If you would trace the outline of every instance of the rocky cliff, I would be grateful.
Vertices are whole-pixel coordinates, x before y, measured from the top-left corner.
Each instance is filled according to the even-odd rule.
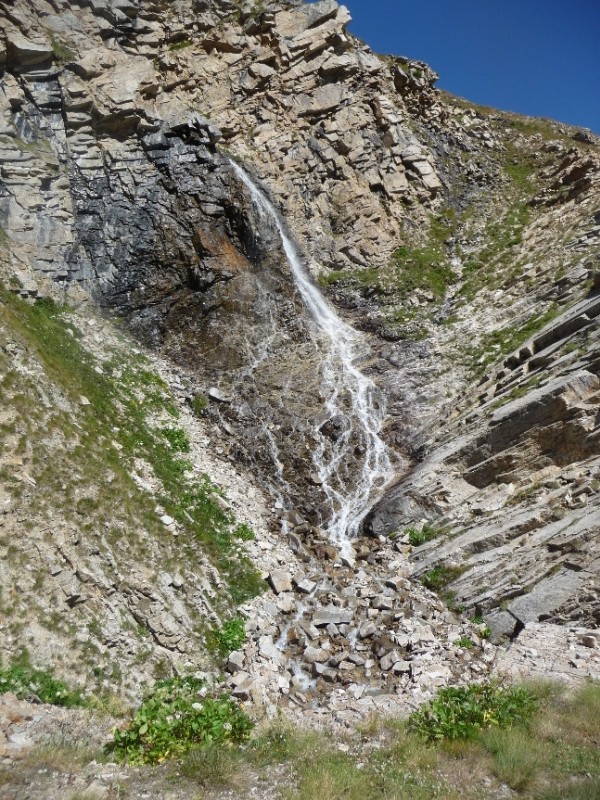
[[[3,629],[5,652],[73,643],[81,667],[115,672],[108,685],[135,692],[152,671],[198,667],[207,626],[218,624],[258,588],[235,533],[240,521],[253,521],[259,537],[249,553],[268,572],[287,566],[278,602],[247,610],[253,635],[244,659],[230,665],[238,694],[268,704],[274,696],[304,695],[304,671],[328,694],[346,686],[339,703],[362,698],[365,685],[401,692],[456,680],[470,661],[452,645],[465,631],[429,592],[412,582],[409,555],[426,584],[489,621],[497,638],[518,636],[526,624],[598,625],[597,358],[600,150],[593,133],[482,108],[434,89],[436,76],[424,63],[377,55],[347,32],[348,11],[336,3],[114,0],[0,2],[0,266],[8,292],[4,301],[4,434],[9,445],[3,467],[5,594],[15,617]],[[322,338],[294,280],[277,225],[260,212],[234,163],[268,196],[312,279],[357,331],[356,362],[378,394],[395,485],[365,497],[365,532],[389,540],[359,541],[343,562],[323,533],[337,509],[316,463],[346,445],[335,488],[354,484],[368,459],[364,435],[345,422],[350,400],[341,393],[340,413],[330,414],[324,394]],[[151,369],[135,360],[115,321],[160,361]],[[472,664],[475,676],[495,660],[485,646]],[[40,297],[67,302],[75,316],[57,319],[58,312]],[[223,551],[206,538],[215,525],[227,534]],[[204,472],[229,489],[230,501],[200,477]],[[237,569],[248,592],[231,592]],[[348,660],[355,633],[364,641]],[[23,629],[34,618],[33,644]],[[252,484],[249,509],[242,497]],[[597,668],[584,657],[583,672]]]

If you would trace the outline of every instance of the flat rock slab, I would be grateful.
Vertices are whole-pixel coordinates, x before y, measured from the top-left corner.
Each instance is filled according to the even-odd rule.
[[[334,606],[329,606],[318,611],[313,615],[312,622],[317,628],[329,625],[347,624],[352,623],[353,615],[351,610],[338,608]]]
[[[588,637],[596,637],[597,631],[582,629],[569,629],[559,625],[548,623],[531,622],[526,624],[516,640],[501,650],[493,672],[502,679],[508,677],[512,680],[538,678],[575,684],[591,679],[596,680],[600,679],[600,649],[589,647],[586,643]]]
[[[573,570],[561,570],[557,574],[538,583],[532,591],[525,595],[518,597],[507,608],[514,617],[524,623],[539,621],[540,616],[551,613],[561,606],[580,589],[589,574],[585,572],[577,572]]]

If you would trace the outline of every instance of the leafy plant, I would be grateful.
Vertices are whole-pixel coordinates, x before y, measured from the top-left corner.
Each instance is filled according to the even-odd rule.
[[[474,643],[472,639],[468,636],[464,636],[454,641],[454,645],[461,648],[466,649],[471,649],[474,647]]]
[[[239,649],[245,640],[246,636],[243,617],[234,617],[228,621],[220,628],[212,629],[207,636],[207,646],[213,651],[218,653],[221,657],[226,658],[233,651]]]
[[[177,757],[197,746],[244,742],[249,736],[254,724],[227,693],[209,693],[202,680],[192,677],[180,677],[158,682],[139,707],[128,726],[123,730],[115,729],[110,749],[116,757],[131,764],[146,764],[162,762],[168,758]]]
[[[409,538],[409,543],[413,546],[418,546],[432,540],[440,535],[439,531],[427,524],[426,524],[420,529],[412,527],[407,528],[405,532]]]
[[[32,696],[36,696],[44,703],[66,707],[84,706],[84,700],[80,692],[71,689],[63,682],[55,678],[51,671],[46,671],[35,669],[28,663],[28,659],[23,659],[6,668],[0,668],[0,694],[11,691],[20,699],[25,699]]]
[[[254,531],[245,523],[241,523],[234,529],[233,534],[235,537],[243,541],[253,541],[255,537]]]
[[[160,429],[161,433],[169,443],[174,451],[183,452],[190,452],[190,442],[184,430],[180,428],[173,428],[165,427]]]
[[[412,714],[409,719],[410,728],[428,741],[444,739],[465,739],[473,737],[480,730],[491,727],[509,727],[516,724],[527,724],[537,708],[537,702],[532,693],[524,687],[512,686],[504,687],[497,683],[490,682],[459,687],[448,687],[440,690],[437,696]]]

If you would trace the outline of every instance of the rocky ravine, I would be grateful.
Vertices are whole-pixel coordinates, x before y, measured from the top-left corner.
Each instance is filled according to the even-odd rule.
[[[85,298],[124,322],[130,333],[160,356],[192,445],[192,475],[205,471],[229,492],[239,520],[252,522],[259,536],[250,553],[267,575],[286,567],[275,595],[248,606],[250,642],[230,665],[235,693],[269,709],[275,700],[348,719],[394,697],[409,705],[437,685],[486,673],[495,658],[490,644],[467,653],[454,645],[470,629],[412,579],[404,528],[430,522],[442,535],[412,553],[418,575],[439,566],[456,603],[487,615],[497,636],[519,637],[510,651],[545,668],[566,652],[564,670],[597,674],[595,640],[582,629],[597,626],[596,276],[599,250],[599,146],[593,134],[478,108],[434,90],[435,76],[424,64],[376,55],[345,31],[349,12],[331,0],[312,3],[159,2],[30,0],[0,3],[0,261],[4,283],[23,298],[53,295],[80,306],[74,323],[97,368],[118,382],[132,345],[112,343],[112,327],[95,319]],[[6,406],[3,431],[9,445],[3,469],[5,591],[16,616],[2,630],[6,654],[29,642],[23,626],[33,623],[40,661],[70,641],[75,662],[58,667],[135,697],[141,683],[162,670],[205,667],[202,625],[223,621],[233,600],[213,554],[187,548],[188,568],[178,566],[173,540],[188,542],[184,514],[165,538],[161,480],[146,451],[121,454],[109,428],[93,432],[112,461],[96,487],[82,466],[95,398],[71,396],[65,374],[52,371],[48,353],[8,315],[3,316]],[[359,361],[388,403],[384,432],[397,473],[396,484],[373,510],[366,527],[374,535],[400,533],[396,539],[362,542],[345,564],[322,535],[329,517],[312,455],[332,446],[343,423],[324,414],[319,347],[273,225],[261,217],[231,164],[232,158],[265,188],[298,243],[311,273],[361,333]],[[100,512],[118,460],[137,485]],[[62,465],[56,485],[33,451],[46,429],[45,459]],[[112,511],[134,500],[152,509],[140,520]],[[551,630],[552,653],[519,645]],[[274,499],[265,500],[256,485],[246,506],[250,470]],[[363,452],[357,440],[346,473],[350,483]],[[169,424],[167,417],[147,411],[157,436]],[[136,529],[123,547],[101,537]],[[79,516],[69,517],[58,498],[81,504]],[[153,392],[139,385],[133,394],[142,405]],[[30,499],[44,479],[49,489],[37,504]],[[75,479],[68,477],[70,453],[77,453]],[[119,395],[118,412],[130,401]]]

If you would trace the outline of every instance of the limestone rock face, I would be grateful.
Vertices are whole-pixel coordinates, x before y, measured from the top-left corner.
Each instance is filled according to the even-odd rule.
[[[359,366],[377,383],[387,410],[384,433],[398,474],[365,523],[369,534],[407,536],[405,529],[429,523],[442,534],[413,550],[417,575],[442,567],[455,603],[485,614],[500,639],[540,623],[598,625],[598,405],[600,366],[597,349],[600,234],[600,154],[597,136],[565,126],[482,109],[435,90],[436,73],[419,61],[377,55],[348,33],[349,11],[334,0],[254,3],[198,0],[0,1],[0,278],[27,300],[49,295],[80,303],[84,297],[123,322],[129,332],[188,376],[186,400],[205,420],[207,440],[226,463],[250,467],[271,493],[274,526],[299,558],[355,567],[321,536],[327,524],[322,481],[315,472],[313,455],[324,442],[340,439],[340,421],[327,418],[313,325],[294,285],[279,233],[258,209],[231,164],[240,163],[277,209],[311,276],[361,335]],[[395,605],[385,590],[405,577],[390,575],[356,614],[324,597],[295,644],[294,658],[309,649],[319,688],[347,684],[338,676],[384,672],[406,682],[441,685],[456,671],[455,655],[437,672],[428,655],[421,664],[405,657],[413,646],[364,646],[364,665],[346,655],[347,627],[355,624],[361,641],[376,636],[378,616],[391,621]],[[141,566],[110,606],[115,620],[133,609],[157,645],[175,661],[192,650],[193,613],[212,614],[209,590],[187,605],[176,598],[191,578],[170,574],[158,591]],[[90,552],[58,580],[59,597],[75,612],[93,595],[104,609],[113,590],[93,581],[99,567]],[[284,630],[258,614],[262,645],[232,665],[239,697],[262,694],[249,657],[276,663],[275,643]],[[297,612],[296,592],[310,600],[321,591],[318,574],[293,574],[282,557],[266,570],[286,572],[271,610],[280,621]],[[362,447],[353,441],[340,471],[352,484]],[[326,630],[335,640],[333,660],[321,661]],[[365,545],[355,556],[371,567],[378,557]],[[123,630],[116,621],[114,638],[125,648]],[[425,624],[410,635],[428,636]]]

